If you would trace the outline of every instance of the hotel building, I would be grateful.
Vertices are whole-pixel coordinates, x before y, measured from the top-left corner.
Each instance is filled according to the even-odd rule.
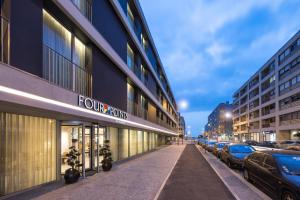
[[[83,177],[89,172],[98,172],[101,158],[98,153],[104,139],[109,139],[114,161],[122,160],[151,150],[178,135],[178,118],[176,102],[138,0],[1,0],[0,65],[0,196],[11,194],[32,188],[38,185],[59,181],[67,168],[66,155],[70,146],[75,146],[81,153],[80,160],[84,166],[80,169]]]
[[[234,93],[233,98],[234,109],[233,112],[234,134],[236,140],[276,141],[285,140],[299,140],[300,122],[300,32],[298,32],[277,52],[247,81]]]

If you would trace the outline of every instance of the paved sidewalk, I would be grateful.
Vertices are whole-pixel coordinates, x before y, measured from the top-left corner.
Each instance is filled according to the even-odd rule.
[[[230,169],[223,163],[210,153],[209,152],[205,152],[202,148],[198,147],[199,150],[210,165],[216,172],[219,176],[225,183],[235,197],[236,199],[241,200],[247,199],[248,200],[271,200],[271,198],[270,198],[262,192],[246,181],[238,174]]]
[[[75,184],[66,186],[54,191],[38,197],[35,199],[48,200],[72,200],[99,200],[103,199],[108,200],[150,200],[154,199],[157,193],[179,158],[185,146],[186,145],[171,145],[171,146],[158,150],[122,164],[115,167],[109,172],[105,173],[100,173],[79,182]]]
[[[195,145],[190,144],[185,146],[186,147],[177,163],[166,184],[159,196],[157,200],[189,200],[193,199],[202,200],[233,200],[235,199],[221,180],[218,176],[213,170],[198,150]]]

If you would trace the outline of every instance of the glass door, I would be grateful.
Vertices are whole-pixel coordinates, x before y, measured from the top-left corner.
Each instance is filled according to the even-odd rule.
[[[101,166],[102,156],[99,156],[99,152],[101,147],[102,147],[104,143],[105,133],[105,128],[101,127],[97,126],[99,125],[94,125],[93,128],[92,146],[92,148],[91,153],[92,151],[91,157],[92,169],[95,170],[99,171],[99,166]]]
[[[84,147],[85,151],[84,150],[85,154],[85,169],[87,170],[91,169],[92,153],[91,155],[92,150],[91,152],[92,144],[91,146],[92,142],[91,131],[91,127],[85,127],[85,143]]]
[[[67,155],[69,152],[69,148],[73,146],[80,152],[82,152],[82,130],[81,126],[61,126],[61,173],[64,174],[66,170],[70,168],[70,167],[67,163],[67,159],[68,159]],[[80,156],[79,160],[82,162],[82,156]]]

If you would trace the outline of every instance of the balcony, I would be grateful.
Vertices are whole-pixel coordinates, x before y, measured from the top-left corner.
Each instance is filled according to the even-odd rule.
[[[142,106],[128,99],[127,102],[127,112],[132,115],[142,118],[146,120],[148,120],[148,110],[144,108],[142,108]]]
[[[9,27],[9,21],[3,17],[1,15],[0,19],[1,27],[0,31],[1,41],[0,46],[1,44],[0,53],[0,61],[7,64],[9,63],[9,34],[10,36]]]
[[[43,77],[51,83],[59,86],[64,88],[89,97],[92,95],[92,77],[90,73],[85,69],[73,63],[68,59],[63,56],[52,49],[45,45],[43,47]]]
[[[73,3],[86,18],[91,22],[92,22],[92,4],[88,1],[90,0],[71,0]]]
[[[285,126],[289,125],[300,124],[300,119],[294,119],[290,120],[280,121],[280,126]]]

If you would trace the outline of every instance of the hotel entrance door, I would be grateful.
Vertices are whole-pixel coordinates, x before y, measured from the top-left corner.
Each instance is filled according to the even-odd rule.
[[[79,169],[84,177],[86,171],[99,171],[99,166],[101,166],[101,162],[102,158],[99,156],[100,146],[102,146],[104,142],[105,136],[105,128],[98,125],[92,124],[87,126],[82,124],[80,125],[65,125],[65,123],[61,127],[61,174],[64,174],[66,170],[70,168],[67,163],[67,154],[69,151],[69,147],[74,146],[80,153],[79,161],[84,165]]]

